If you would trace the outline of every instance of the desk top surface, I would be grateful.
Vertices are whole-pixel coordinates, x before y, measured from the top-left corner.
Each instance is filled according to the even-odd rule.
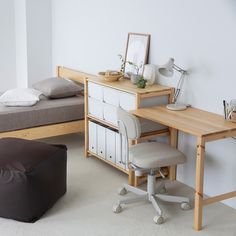
[[[167,86],[164,86],[156,84],[149,86],[145,86],[147,87],[143,89],[139,88],[136,88],[138,87],[130,82],[132,81],[125,79],[121,79],[117,81],[113,82],[106,81],[100,78],[101,77],[97,77],[93,76],[95,77],[88,77],[87,80],[101,85],[116,89],[131,93],[138,94],[142,94],[154,92],[171,91],[172,88]]]
[[[223,133],[227,132],[236,131],[236,124],[225,120],[223,116],[213,113],[194,108],[189,108],[183,111],[172,111],[167,109],[165,105],[161,106],[158,106],[138,109],[132,112],[134,115],[148,119],[165,125],[195,136],[200,137],[205,137],[209,135]]]

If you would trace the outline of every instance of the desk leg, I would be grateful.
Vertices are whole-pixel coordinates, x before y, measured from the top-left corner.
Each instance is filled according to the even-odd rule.
[[[129,173],[128,182],[129,185],[137,187],[138,185],[138,178],[139,177],[135,176],[135,173],[133,169],[129,169]],[[129,146],[135,145],[137,141],[138,140],[129,140]]]
[[[171,146],[175,148],[179,147],[178,146],[178,130],[174,129],[175,128],[170,128],[170,134],[169,141]],[[169,176],[168,176],[171,181],[176,180],[176,166],[170,166],[169,169]]]
[[[89,157],[88,152],[88,145],[89,147],[88,141],[89,137],[87,136],[89,136],[88,123],[88,116],[87,118],[88,112],[88,82],[86,78],[84,85],[84,102],[85,102],[84,106],[84,110],[85,124],[85,136],[84,134],[85,142],[84,155],[85,157]]]
[[[129,169],[128,184],[132,186],[136,185],[135,184],[135,172],[131,169]]]
[[[202,217],[203,201],[203,197],[204,177],[204,167],[205,145],[205,141],[200,138],[198,138],[197,143],[197,149],[196,168],[196,184],[195,191],[196,189],[195,196],[195,200],[194,219],[194,229],[198,231],[202,229]]]

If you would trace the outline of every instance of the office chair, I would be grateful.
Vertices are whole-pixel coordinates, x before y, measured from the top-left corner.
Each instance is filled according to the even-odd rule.
[[[134,169],[136,177],[146,173],[148,174],[147,187],[147,191],[142,190],[132,186],[125,184],[119,190],[119,195],[125,195],[129,191],[135,193],[137,197],[127,199],[119,200],[118,203],[113,206],[113,213],[120,213],[122,210],[122,205],[147,200],[152,204],[157,213],[157,214],[153,219],[156,224],[162,224],[164,221],[161,208],[159,206],[159,200],[164,201],[177,203],[181,203],[181,207],[184,211],[190,209],[189,199],[185,197],[174,196],[163,194],[165,191],[165,185],[163,181],[156,189],[156,175],[158,171],[163,178],[165,178],[161,170],[162,167],[175,165],[184,163],[187,160],[183,153],[165,143],[151,142],[142,143],[129,147],[128,140],[134,140],[139,138],[141,133],[140,123],[137,117],[118,107],[117,111],[119,132],[121,140],[120,149],[120,153],[124,153],[124,157],[121,158],[123,163],[129,163],[129,168]]]

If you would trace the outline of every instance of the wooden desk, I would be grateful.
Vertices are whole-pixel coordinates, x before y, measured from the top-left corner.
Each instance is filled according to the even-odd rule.
[[[189,108],[183,111],[172,111],[168,110],[165,106],[159,106],[155,107],[143,108],[132,111],[136,116],[148,119],[165,125],[170,127],[171,138],[172,142],[172,146],[177,146],[177,137],[178,131],[182,131],[188,134],[193,135],[197,137],[197,142],[196,146],[197,150],[196,167],[195,207],[194,214],[194,226],[195,230],[201,230],[202,226],[202,209],[204,205],[206,205],[228,199],[236,196],[236,191],[231,192],[216,196],[204,199],[203,196],[204,174],[205,143],[212,141],[231,137],[236,135],[236,123],[232,123],[224,120],[223,116],[197,109],[193,108]],[[176,171],[172,167],[172,175],[174,176]]]

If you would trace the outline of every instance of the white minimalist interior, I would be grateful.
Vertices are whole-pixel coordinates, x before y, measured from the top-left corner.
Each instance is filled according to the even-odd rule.
[[[219,203],[207,207],[205,217],[208,226],[204,227],[204,231],[194,232],[192,224],[193,211],[189,211],[183,212],[178,204],[166,203],[160,204],[165,210],[166,223],[162,225],[156,225],[150,220],[155,214],[154,208],[147,203],[138,203],[127,206],[121,214],[116,215],[111,210],[111,206],[117,201],[117,189],[126,181],[127,176],[116,170],[104,163],[94,158],[86,160],[83,155],[83,135],[72,135],[42,140],[51,143],[64,143],[69,147],[68,172],[68,185],[67,194],[40,220],[33,224],[17,222],[1,218],[0,221],[0,234],[6,236],[33,236],[50,235],[60,236],[69,235],[71,236],[84,235],[88,236],[101,235],[107,236],[114,235],[122,236],[127,235],[135,235],[139,236],[148,235],[161,235],[165,236],[172,235],[183,235],[189,236],[200,235],[209,236],[234,235],[236,218],[235,211],[231,208]],[[166,187],[169,189],[169,193],[173,193],[174,195],[181,194],[188,196],[192,199],[194,191],[185,185],[176,182],[172,183],[167,182]],[[88,174],[87,169],[91,167],[94,171]],[[129,197],[135,196],[128,193]]]
[[[223,115],[222,101],[236,98],[235,60],[236,46],[236,2],[232,0],[195,0],[191,1],[185,0],[174,1],[168,0],[120,0],[115,1],[103,0],[98,1],[86,0],[0,0],[0,70],[1,92],[18,87],[28,87],[41,80],[56,75],[56,66],[60,65],[93,74],[110,69],[118,70],[120,66],[119,54],[124,55],[128,32],[151,34],[149,64],[156,65],[156,82],[163,85],[176,87],[179,79],[179,74],[175,73],[171,79],[158,74],[158,65],[162,65],[171,57],[175,58],[175,63],[188,71],[179,98],[180,102],[207,111]],[[154,216],[152,207],[138,203],[131,209],[127,209],[120,215],[114,215],[110,209],[117,198],[116,189],[128,179],[125,174],[93,158],[87,160],[83,156],[83,135],[69,135],[43,140],[50,143],[64,143],[68,145],[68,191],[64,198],[38,222],[32,225],[0,219],[0,235],[138,235],[195,235],[192,224],[194,211],[181,212],[178,207],[171,204],[164,206],[167,222],[160,226],[154,225],[150,219]],[[207,143],[204,180],[205,180],[204,193],[211,196],[236,190],[236,140],[231,138]],[[204,212],[204,230],[198,235],[234,235],[236,228],[236,197],[216,204],[207,206]],[[171,193],[187,194],[193,204],[195,182],[196,138],[180,132],[178,147],[188,159],[185,164],[177,167],[177,182],[172,183],[167,181]]]

